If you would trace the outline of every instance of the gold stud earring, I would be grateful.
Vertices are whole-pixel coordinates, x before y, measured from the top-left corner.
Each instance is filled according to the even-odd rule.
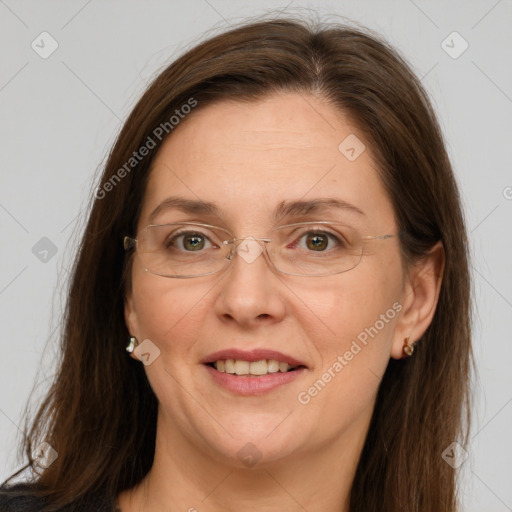
[[[408,357],[412,356],[412,355],[414,351],[414,344],[411,344],[410,346],[409,342],[410,336],[406,338],[405,338],[404,342],[403,351],[403,355]]]
[[[130,337],[128,345],[126,346],[126,350],[128,353],[132,353],[137,345],[138,345],[138,341],[134,336]]]

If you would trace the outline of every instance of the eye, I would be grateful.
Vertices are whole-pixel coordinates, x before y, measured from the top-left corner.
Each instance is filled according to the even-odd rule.
[[[184,250],[188,252],[199,251],[206,247],[210,247],[205,244],[211,244],[207,236],[202,233],[198,232],[193,232],[189,231],[187,232],[182,232],[168,238],[165,243],[165,247],[168,248],[172,247],[180,250]]]
[[[319,252],[325,251],[334,247],[339,247],[344,245],[338,237],[331,233],[320,230],[312,230],[305,233],[299,238],[298,246],[301,248],[305,248],[312,251]],[[304,240],[304,244],[300,242]]]

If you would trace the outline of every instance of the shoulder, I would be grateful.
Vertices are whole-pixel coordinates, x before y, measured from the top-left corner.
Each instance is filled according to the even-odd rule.
[[[18,484],[8,487],[0,486],[0,512],[41,512],[48,503],[47,499],[36,496],[34,487],[28,484]],[[93,509],[96,512],[114,512],[115,508],[113,501],[103,494],[91,494],[64,507],[58,510],[58,512],[88,512]]]

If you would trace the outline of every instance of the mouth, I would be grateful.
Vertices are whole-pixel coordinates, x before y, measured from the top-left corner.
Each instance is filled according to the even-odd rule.
[[[261,359],[256,361],[252,361],[236,359],[220,359],[216,361],[206,364],[218,371],[221,372],[237,376],[254,377],[261,377],[269,374],[280,373],[286,373],[294,371],[301,368],[305,368],[305,365],[295,365],[293,366],[286,362],[279,361],[276,359]]]
[[[288,355],[271,350],[261,349],[250,351],[243,351],[236,348],[213,353],[202,361],[214,382],[224,388],[238,395],[259,395],[291,382],[307,371],[307,366],[302,362]]]

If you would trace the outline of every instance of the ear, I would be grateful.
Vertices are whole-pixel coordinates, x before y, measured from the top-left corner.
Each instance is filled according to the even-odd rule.
[[[124,313],[125,321],[128,331],[130,335],[136,337],[140,341],[140,337],[139,339],[140,332],[138,323],[138,319],[133,299],[133,295],[131,290],[125,294],[124,307]],[[138,359],[133,352],[129,355],[133,358],[138,360]]]
[[[391,357],[398,360],[403,357],[402,351],[405,338],[410,337],[409,344],[411,345],[419,340],[423,336],[433,319],[438,301],[443,275],[445,263],[445,252],[442,244],[439,240],[426,255],[410,267],[405,285],[401,303],[403,307],[395,331],[395,338],[392,346]]]

